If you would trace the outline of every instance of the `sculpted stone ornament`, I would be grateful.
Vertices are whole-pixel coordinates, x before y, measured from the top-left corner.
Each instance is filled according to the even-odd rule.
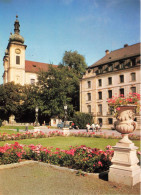
[[[128,137],[129,133],[133,133],[136,129],[137,128],[137,124],[134,120],[134,114],[136,106],[134,105],[126,105],[124,106],[119,106],[118,111],[117,120],[114,124],[115,129],[122,134],[123,138],[114,146],[113,147],[114,151],[114,155],[111,161],[112,165],[110,166],[109,175],[109,181],[125,184],[131,186],[133,186],[141,181],[141,177],[140,173],[141,171],[139,166],[138,165],[139,160],[138,159],[136,150],[138,149],[134,144]]]
[[[120,143],[132,143],[131,139],[130,141],[127,134],[132,133],[136,130],[137,126],[137,122],[134,121],[135,114],[134,114],[136,107],[137,106],[131,105],[126,105],[124,106],[120,106],[118,112],[117,120],[114,124],[114,128],[119,132],[121,133],[123,137],[120,141]]]

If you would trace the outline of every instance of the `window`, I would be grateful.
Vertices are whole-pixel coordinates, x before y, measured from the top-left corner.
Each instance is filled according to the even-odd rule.
[[[134,58],[132,59],[131,60],[131,67],[136,65],[136,59]]]
[[[102,86],[102,79],[98,79],[98,86]]]
[[[98,123],[100,124],[101,123],[102,124],[103,123],[102,118],[98,118]]]
[[[102,67],[100,65],[98,68],[98,72],[99,74],[102,73]]]
[[[99,114],[102,114],[102,104],[99,104],[98,106],[98,110]]]
[[[113,71],[113,67],[110,63],[108,66],[108,71]]]
[[[112,77],[108,77],[108,85],[111,85],[112,83]]]
[[[119,68],[122,69],[124,68],[124,61],[121,61],[119,65]]]
[[[87,107],[88,109],[88,113],[91,113],[91,105],[89,105]]]
[[[102,92],[98,92],[98,97],[100,101],[102,98]]]
[[[135,73],[131,73],[131,81],[135,81],[136,79],[136,74]]]
[[[113,115],[114,109],[114,107],[113,106],[109,106],[108,109],[108,113],[106,114],[110,115]]]
[[[112,90],[108,90],[108,98],[112,98]]]
[[[35,83],[35,79],[31,79],[31,84],[34,85]]]
[[[113,124],[113,119],[112,118],[108,118],[108,124]]]
[[[131,91],[132,93],[136,93],[136,87],[131,87]]]
[[[88,100],[89,101],[91,101],[91,93],[89,93],[87,94]]]
[[[20,64],[20,56],[16,56],[16,64]]]
[[[120,91],[120,96],[124,96],[124,88],[121,88]]]
[[[91,81],[88,81],[88,88],[91,88]]]
[[[120,75],[120,83],[123,83],[124,81],[124,75]]]

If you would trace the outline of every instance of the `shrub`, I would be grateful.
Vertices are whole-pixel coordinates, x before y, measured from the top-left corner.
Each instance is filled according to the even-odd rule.
[[[2,125],[2,120],[0,118],[0,128]]]
[[[87,123],[92,124],[93,123],[93,119],[92,115],[88,113],[76,112],[73,117],[72,120],[75,124],[75,125],[79,127],[79,129],[85,129],[86,127],[86,125]]]

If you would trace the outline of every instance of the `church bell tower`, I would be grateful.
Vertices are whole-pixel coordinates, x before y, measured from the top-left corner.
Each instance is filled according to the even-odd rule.
[[[4,84],[12,81],[16,84],[19,84],[24,85],[25,83],[25,51],[27,46],[25,45],[24,44],[24,39],[20,34],[20,25],[18,20],[18,16],[16,16],[16,19],[14,25],[14,34],[11,33],[10,37],[9,38],[9,42],[6,49],[4,58],[3,59],[4,70],[3,79]]]

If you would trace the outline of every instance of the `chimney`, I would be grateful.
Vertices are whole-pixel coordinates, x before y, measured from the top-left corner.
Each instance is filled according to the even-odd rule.
[[[109,54],[109,50],[106,50],[105,53],[106,55]]]
[[[128,44],[124,44],[124,48],[129,46],[128,45]]]

